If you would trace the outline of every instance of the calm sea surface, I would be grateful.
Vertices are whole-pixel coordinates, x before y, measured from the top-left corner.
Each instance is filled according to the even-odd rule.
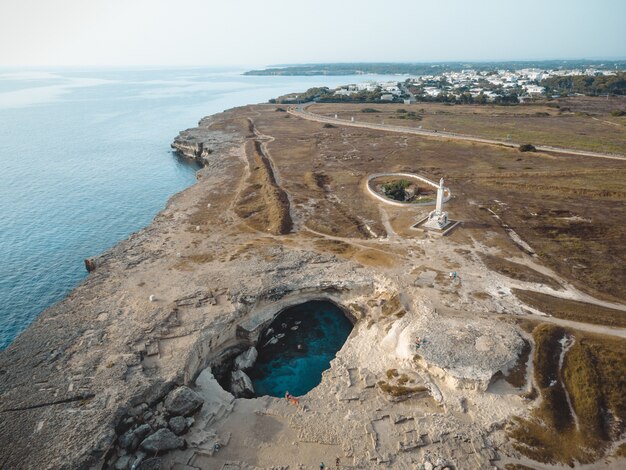
[[[243,77],[240,70],[188,69],[115,70],[111,69],[16,70],[0,69],[0,349],[4,348],[47,307],[63,298],[85,277],[84,258],[98,254],[149,223],[171,195],[193,184],[197,168],[171,154],[169,145],[180,130],[194,126],[201,117],[244,104],[262,102],[284,93],[304,90],[312,86],[332,86],[359,81],[391,78],[370,75],[345,77]]]
[[[330,362],[343,346],[353,328],[351,323],[337,306],[327,301],[312,301],[291,307],[282,312],[270,326],[272,333],[264,335],[257,347],[259,355],[252,369],[247,372],[251,379],[257,396],[265,396],[284,397],[287,391],[296,396],[303,396],[320,383],[323,372],[330,367]],[[271,344],[272,338],[279,341]]]

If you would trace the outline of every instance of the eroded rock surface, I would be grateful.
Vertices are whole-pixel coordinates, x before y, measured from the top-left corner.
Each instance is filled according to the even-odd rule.
[[[148,453],[159,453],[180,448],[184,445],[184,440],[176,435],[170,429],[162,428],[149,436],[141,442],[141,448]]]
[[[231,384],[231,391],[235,397],[240,398],[242,397],[247,398],[252,398],[255,394],[254,388],[251,380],[246,373],[241,370],[234,370],[231,374],[230,380]]]
[[[258,355],[258,350],[254,347],[252,347],[237,357],[234,362],[234,368],[244,371],[251,368],[255,363],[257,359]]]
[[[168,415],[173,416],[189,416],[196,412],[202,405],[204,401],[196,392],[185,386],[181,386],[171,391],[165,399],[164,404],[165,409]]]

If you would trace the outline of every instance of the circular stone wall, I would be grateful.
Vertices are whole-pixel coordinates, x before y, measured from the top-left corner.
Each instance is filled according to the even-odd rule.
[[[372,181],[379,178],[391,178],[395,177],[399,178],[419,181],[433,187],[436,190],[439,186],[439,184],[421,176],[409,173],[378,173],[368,176],[366,184],[368,193],[375,198],[387,204],[403,207],[435,205],[437,200],[435,200],[424,202],[405,202],[399,201],[389,198],[382,194],[378,193],[372,185]],[[448,188],[444,188],[444,196],[443,203],[447,202],[451,197],[451,193]]]

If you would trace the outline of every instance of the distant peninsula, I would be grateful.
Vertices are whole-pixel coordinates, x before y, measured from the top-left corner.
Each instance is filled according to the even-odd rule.
[[[499,69],[514,70],[526,68],[557,69],[561,68],[572,69],[584,69],[590,67],[600,69],[626,69],[626,60],[591,60],[581,59],[578,60],[511,61],[475,62],[447,62],[385,63],[332,63],[310,64],[297,64],[273,66],[263,69],[247,71],[243,75],[270,76],[305,76],[328,75],[394,74],[407,75],[424,75],[449,71],[460,71],[465,69],[482,70],[490,70]]]

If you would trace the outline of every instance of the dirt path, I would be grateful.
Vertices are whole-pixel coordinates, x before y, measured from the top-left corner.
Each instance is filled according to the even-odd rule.
[[[578,322],[569,320],[561,319],[543,314],[534,313],[530,313],[527,315],[543,322],[548,322],[561,326],[591,333],[613,336],[626,339],[626,329],[617,328],[601,325]],[[524,309],[529,309],[526,305]]]
[[[387,239],[394,241],[398,239],[398,235],[393,228],[391,224],[389,216],[386,210],[381,206],[379,209],[383,226],[387,232]]]
[[[605,124],[615,126],[620,128],[622,127],[620,124],[613,122],[605,120],[602,120],[595,117],[591,117],[591,119],[598,121]]]
[[[568,390],[565,384],[563,377],[563,365],[565,356],[574,344],[575,338],[569,335],[566,335],[559,341],[562,347],[562,350],[559,357],[558,373],[560,381],[566,397],[566,399],[570,413],[574,421],[575,427],[577,431],[580,431],[580,426],[579,422],[578,417],[572,404],[571,398]]]
[[[515,143],[490,139],[467,135],[448,132],[430,131],[428,130],[383,124],[378,124],[350,121],[323,116],[305,110],[311,103],[301,105],[288,107],[288,113],[301,118],[314,121],[352,127],[365,128],[400,133],[405,133],[419,135],[432,138],[474,142],[491,145],[503,146],[513,148],[518,148],[519,144]],[[575,155],[597,158],[601,158],[626,161],[626,156],[614,154],[610,154],[549,146],[535,146],[537,150],[546,152]]]

